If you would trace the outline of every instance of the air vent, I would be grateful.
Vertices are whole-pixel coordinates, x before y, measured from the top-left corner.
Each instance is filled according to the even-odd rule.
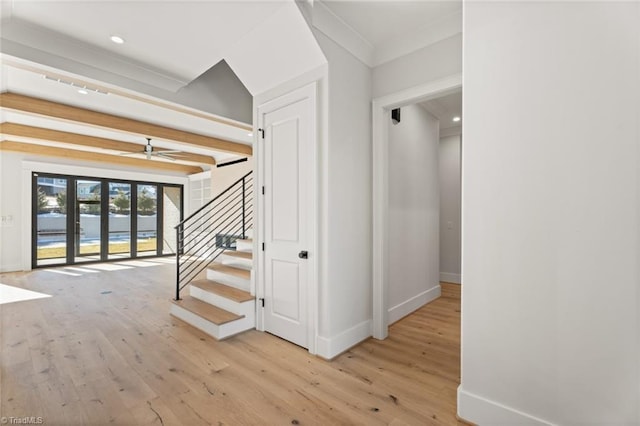
[[[59,78],[46,75],[43,75],[45,79],[58,82],[75,88],[82,89],[96,93],[103,94],[105,95],[109,93],[105,91],[96,87],[89,86],[82,84]]]

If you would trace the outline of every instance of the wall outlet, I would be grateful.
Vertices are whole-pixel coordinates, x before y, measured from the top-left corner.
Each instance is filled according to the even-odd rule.
[[[13,225],[13,216],[11,215],[4,215],[0,216],[0,226],[4,227],[8,227]]]

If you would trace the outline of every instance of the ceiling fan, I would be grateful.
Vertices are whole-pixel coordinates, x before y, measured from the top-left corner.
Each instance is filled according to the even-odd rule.
[[[144,146],[142,153],[145,154],[148,161],[153,156],[155,156],[173,161],[175,161],[174,155],[179,155],[183,152],[175,150],[170,150],[156,151],[151,144],[151,138],[146,137],[147,145]],[[125,153],[120,154],[122,155],[136,155],[141,153],[139,152],[129,152]]]

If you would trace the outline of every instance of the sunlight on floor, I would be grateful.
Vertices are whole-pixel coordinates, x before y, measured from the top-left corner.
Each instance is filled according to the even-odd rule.
[[[137,259],[124,261],[104,263],[84,264],[81,267],[77,266],[63,266],[52,268],[42,269],[42,271],[71,276],[80,277],[86,274],[91,274],[106,271],[116,271],[137,268],[143,268],[168,264],[175,264],[175,257],[163,257],[165,258]]]
[[[0,305],[9,303],[53,297],[49,295],[28,290],[7,285],[0,283]]]

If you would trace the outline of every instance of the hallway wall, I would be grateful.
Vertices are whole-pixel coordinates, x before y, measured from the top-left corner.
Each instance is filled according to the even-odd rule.
[[[459,390],[459,415],[475,424],[640,424],[640,268],[640,76],[640,2],[464,2],[463,218],[462,384]]]
[[[439,144],[439,171],[440,195],[440,280],[446,282],[461,283],[461,150],[461,135],[441,137]]]
[[[439,190],[439,121],[424,109],[417,105],[411,105],[401,108],[401,122],[389,125],[389,216],[388,221],[389,249],[389,296],[388,301],[389,323],[393,323],[428,302],[440,296],[439,273],[439,209],[440,205]]]

